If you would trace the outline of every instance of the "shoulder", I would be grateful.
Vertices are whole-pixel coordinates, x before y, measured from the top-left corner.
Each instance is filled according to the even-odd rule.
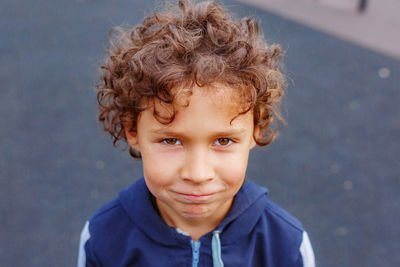
[[[104,205],[94,213],[94,214],[87,222],[82,233],[81,238],[82,248],[85,252],[87,259],[100,262],[107,262],[107,259],[111,258],[115,259],[124,256],[121,249],[121,244],[126,244],[134,235],[135,237],[138,230],[135,224],[131,219],[131,218],[126,212],[118,197]],[[82,235],[86,236],[83,239]]]
[[[85,225],[82,231],[80,240],[78,262],[78,266],[103,266],[99,263],[112,262],[119,262],[119,260],[123,258],[123,250],[121,248],[121,244],[125,244],[134,235],[137,230],[137,228],[128,215],[122,206],[121,202],[116,198],[104,205],[94,213],[94,214]],[[121,266],[117,264],[111,266]]]
[[[114,199],[97,210],[91,218],[86,223],[81,233],[79,246],[78,261],[78,267],[89,266],[98,266],[100,261],[99,257],[110,242],[108,242],[114,233],[112,231],[113,225],[121,218],[123,222],[125,216],[123,216],[121,206],[118,200]]]
[[[121,208],[120,205],[120,203],[117,198],[114,198],[114,199],[105,204],[98,209],[93,215],[90,219],[90,220],[94,220],[102,218],[108,216],[116,211]]]
[[[263,266],[300,266],[313,267],[313,255],[311,245],[300,221],[284,209],[268,198],[268,189],[253,183],[248,183],[237,196],[235,208],[233,207],[235,212],[240,212],[240,215],[228,222],[227,226],[224,230],[222,237],[222,243],[228,245],[230,251],[234,254],[242,255],[243,252],[251,258],[252,264],[232,264],[230,265]],[[238,258],[233,257],[232,262]],[[230,261],[229,257],[224,260]],[[247,258],[243,257],[240,260]]]
[[[242,195],[246,195],[246,201],[241,200],[241,202],[245,202],[248,206],[246,212],[242,214],[246,216],[250,216],[253,218],[261,216],[263,218],[267,221],[269,225],[274,225],[278,227],[288,228],[294,232],[303,233],[303,227],[299,220],[298,220],[292,215],[283,208],[277,204],[268,197],[268,189],[252,182],[249,182],[243,189]],[[242,196],[241,199],[245,199]]]
[[[102,230],[106,230],[107,226],[111,226],[117,224],[122,221],[126,221],[130,219],[129,218],[123,208],[118,198],[116,198],[111,201],[107,203],[97,210],[94,214],[89,220],[89,230],[91,234],[97,231]]]
[[[106,219],[111,218],[119,214],[123,209],[121,203],[118,198],[118,196],[110,201],[99,208],[93,215],[90,219],[90,221],[100,221]]]
[[[308,267],[314,267],[315,263],[313,250],[308,235],[300,221],[297,219],[287,211],[266,197],[265,202],[266,204],[263,215],[265,219],[265,225],[268,230],[268,233],[270,242],[274,242],[280,249],[284,248],[285,253],[279,257],[287,257],[287,255],[292,255],[292,260],[296,262],[301,266]]]
[[[264,216],[267,216],[270,220],[271,221],[281,226],[281,227],[285,227],[292,230],[292,231],[297,232],[300,234],[302,234],[304,230],[302,225],[300,221],[287,211],[283,208],[271,200],[267,197],[265,197],[265,203]]]
[[[135,226],[126,213],[118,199],[113,199],[113,200],[104,205],[94,213],[94,214],[88,221],[85,227],[87,232],[86,248],[98,252],[101,256],[102,252],[113,250],[110,246],[114,246],[114,241],[121,242],[126,239],[129,234],[135,229]]]
[[[269,246],[277,247],[273,249],[278,249],[291,254],[299,251],[300,246],[303,239],[303,234],[304,230],[302,224],[295,217],[271,200],[266,195],[262,198],[258,200],[262,208],[260,210],[260,216],[255,226],[254,230],[265,239],[265,242],[269,243]]]
[[[92,244],[101,244],[105,242],[109,243],[112,240],[120,240],[117,242],[121,242],[130,236],[135,234],[138,230],[137,219],[138,221],[138,211],[133,207],[127,206],[127,202],[132,202],[131,199],[125,199],[127,195],[131,198],[134,193],[131,186],[121,191],[118,196],[98,209],[88,221],[88,228],[90,235],[90,240]],[[133,200],[135,206],[142,206],[146,204],[140,197]]]
[[[109,231],[116,234],[116,229],[121,229],[121,231],[135,227],[134,219],[136,216],[137,211],[134,207],[143,205],[143,197],[138,197],[141,189],[137,187],[140,185],[140,181],[139,181],[124,189],[120,192],[118,196],[98,209],[89,220],[89,231],[91,235],[106,233]],[[136,206],[127,206],[127,202],[129,204],[135,205]]]

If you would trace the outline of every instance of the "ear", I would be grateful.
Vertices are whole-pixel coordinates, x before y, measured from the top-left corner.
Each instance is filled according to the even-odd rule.
[[[129,145],[134,149],[139,152],[140,152],[140,148],[137,136],[137,131],[130,131],[131,127],[128,125],[124,125],[126,139]]]
[[[250,149],[253,149],[257,144],[254,138],[254,136],[258,136],[260,133],[260,128],[259,126],[255,126],[253,131],[253,135],[251,139],[251,142]]]

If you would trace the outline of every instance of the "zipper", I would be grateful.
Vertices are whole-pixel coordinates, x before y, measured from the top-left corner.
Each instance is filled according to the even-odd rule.
[[[199,253],[200,245],[201,245],[200,241],[195,241],[191,240],[192,252],[192,267],[196,267],[198,266],[199,258]]]

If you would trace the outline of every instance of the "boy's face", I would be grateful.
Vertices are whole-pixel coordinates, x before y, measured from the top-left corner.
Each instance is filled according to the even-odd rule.
[[[145,181],[150,191],[156,198],[157,204],[162,217],[171,226],[179,227],[180,223],[213,222],[220,222],[229,210],[235,195],[242,185],[245,175],[249,152],[255,145],[253,137],[253,115],[251,111],[232,120],[237,115],[239,110],[232,99],[231,88],[221,85],[213,92],[204,88],[194,87],[189,106],[179,108],[174,121],[167,125],[160,124],[154,117],[152,108],[146,110],[141,113],[137,123],[137,132],[127,132],[126,135],[129,143],[132,147],[141,152]]]

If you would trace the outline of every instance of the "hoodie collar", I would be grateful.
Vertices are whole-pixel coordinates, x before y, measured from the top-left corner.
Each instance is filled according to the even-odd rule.
[[[261,216],[264,209],[265,209],[267,202],[265,201],[265,197],[268,193],[267,188],[261,187],[252,182],[249,182],[241,188],[235,197],[232,207],[226,217],[216,229],[221,232],[221,242],[225,244],[231,243],[244,236],[249,234]]]
[[[132,185],[120,193],[119,200],[122,206],[130,218],[140,230],[156,242],[167,245],[175,245],[177,239],[183,241],[190,239],[190,237],[187,237],[176,232],[174,228],[168,226],[161,218],[156,207],[152,202],[152,195],[146,186],[144,178],[141,178]]]

